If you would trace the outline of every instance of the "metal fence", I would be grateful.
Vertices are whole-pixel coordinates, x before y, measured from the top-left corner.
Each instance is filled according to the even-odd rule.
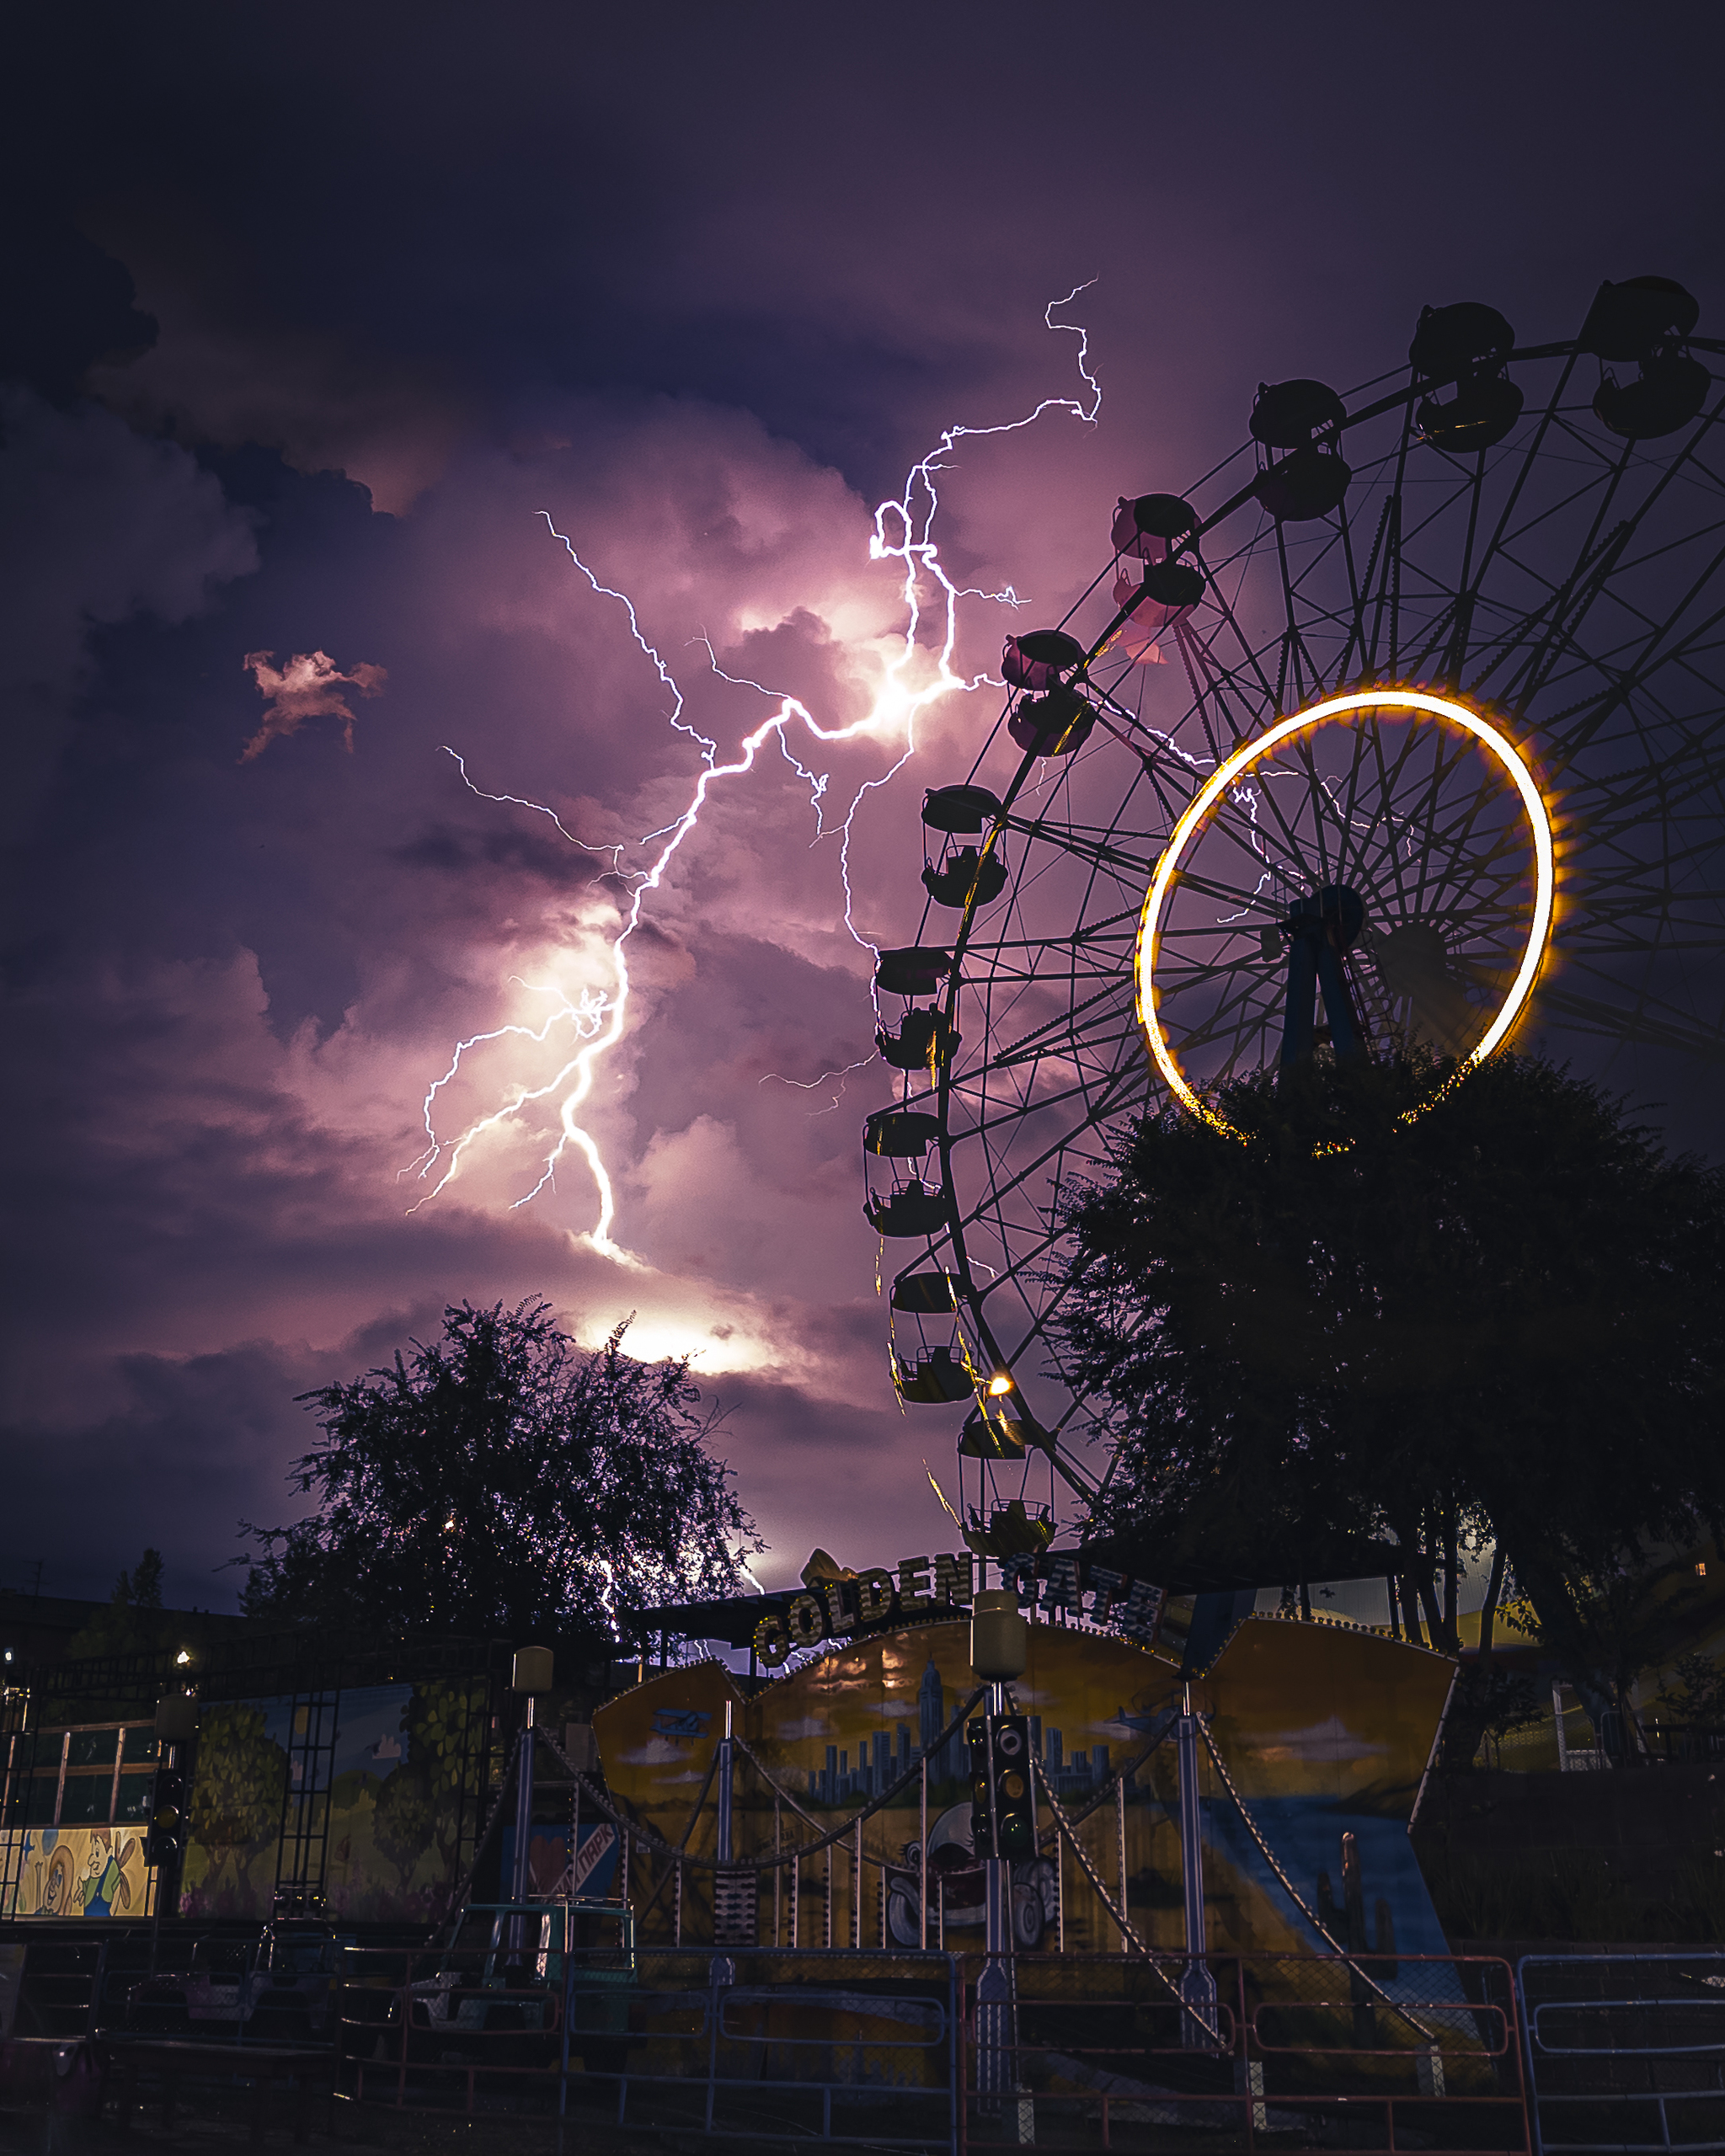
[[[531,1924],[487,1947],[347,1949],[322,2043],[344,2099],[410,2111],[559,2117],[598,2133],[614,2125],[770,2144],[787,2140],[953,2153],[1016,2148],[1253,2151],[1258,2144],[1535,2156],[1725,2151],[1725,1952],[1557,1954],[1503,1960],[1341,1956],[963,1955],[587,1944],[564,1956],[558,1934]],[[204,1974],[215,2010],[222,1949],[244,1958],[244,1940],[71,1928],[29,1936],[12,2034],[28,2043],[146,2055],[155,2040],[138,2000],[148,1972]],[[271,2049],[250,2022],[214,2031],[199,2021],[184,2033],[232,2045],[231,2066],[208,2057],[200,2070],[225,2084],[253,2073],[245,2054]]]
[[[1260,2144],[1526,2153],[1528,2143],[1514,1983],[1509,1965],[1499,1960],[1215,1955],[1205,1957],[1026,1957],[1012,1963],[967,1959],[967,2083],[964,2147],[975,2150],[1022,2147],[1248,2152]],[[1010,1993],[1008,2007],[990,2009],[989,1990]]]
[[[692,2132],[761,2144],[780,2140],[948,2152],[959,2145],[963,2015],[955,1961],[944,1954],[877,1954],[852,1951],[586,1948],[560,1956],[529,1937],[502,1954],[476,1947],[437,1952],[350,1949],[344,1956],[338,2036],[338,2095],[403,2109],[479,2113],[510,2111],[648,2130]]]
[[[156,1969],[164,1973],[189,1966],[194,1944],[190,1938],[169,1933],[153,1941],[147,1927],[106,1928],[83,1922],[75,1930],[13,1927],[5,1935],[24,1950],[12,2032],[19,2038],[67,2040],[93,2036],[98,2030],[124,2027],[130,1992],[151,1974],[153,1948]]]
[[[1516,1965],[1525,2031],[1530,2122],[1535,2156],[1592,2151],[1725,2150],[1725,1954],[1637,1954],[1605,1955],[1526,1956]]]
[[[349,1952],[343,1981],[338,2088],[347,2099],[406,2109],[480,2113],[510,2111],[767,2143],[788,2139],[953,2152],[1014,2147],[1252,2150],[1260,2143],[1529,2155],[1521,2038],[1512,1972],[1503,1961],[1329,1956],[959,1956],[831,1951],[589,1949],[562,1959],[528,1938],[510,1961],[482,1952]]]

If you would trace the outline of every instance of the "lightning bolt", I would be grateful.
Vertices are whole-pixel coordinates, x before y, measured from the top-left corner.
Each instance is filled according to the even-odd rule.
[[[776,1082],[795,1089],[808,1091],[820,1090],[835,1079],[839,1082],[827,1108],[808,1112],[811,1118],[833,1113],[841,1104],[846,1091],[845,1081],[852,1072],[871,1067],[877,1059],[871,1055],[835,1070],[825,1070],[815,1081],[802,1081],[776,1073],[764,1074],[757,1081],[757,1087],[768,1082]]]
[[[611,855],[611,876],[627,891],[621,926],[607,947],[610,980],[574,998],[549,987],[555,1005],[541,1026],[500,1025],[460,1041],[422,1103],[427,1145],[406,1171],[430,1185],[409,1211],[430,1202],[456,1181],[480,1140],[544,1103],[555,1102],[557,1129],[536,1181],[509,1209],[519,1210],[553,1185],[558,1168],[573,1151],[585,1161],[597,1196],[597,1219],[580,1239],[602,1256],[628,1267],[642,1262],[611,1235],[617,1213],[615,1187],[596,1142],[580,1119],[602,1060],[625,1036],[631,989],[628,945],[716,786],[747,776],[770,742],[809,787],[817,843],[836,835],[846,927],[859,947],[878,953],[855,922],[850,857],[855,819],[868,794],[888,786],[916,751],[917,718],[938,700],[1001,684],[985,672],[967,679],[953,668],[962,600],[1018,607],[1023,602],[1011,584],[996,592],[955,584],[945,568],[934,532],[940,506],[938,480],[964,442],[1017,433],[1055,411],[1095,425],[1103,392],[1089,365],[1089,332],[1081,325],[1056,319],[1094,279],[1044,308],[1045,327],[1077,338],[1076,366],[1087,395],[1044,398],[1022,418],[987,426],[952,425],[910,470],[900,494],[875,508],[868,559],[900,565],[903,626],[868,713],[846,725],[826,728],[798,698],[724,674],[704,638],[709,670],[723,680],[756,690],[776,706],[724,762],[717,744],[686,716],[688,698],[665,656],[644,632],[635,604],[627,593],[603,583],[546,510],[538,512],[595,596],[622,608],[631,636],[670,697],[669,724],[697,745],[702,767],[682,814],[636,844],[658,849],[646,867],[624,865],[625,846],[595,846],[575,837],[545,805],[514,794],[489,792],[475,783],[459,753],[449,749],[465,785],[481,799],[520,807],[549,819],[565,839],[588,851]],[[572,1035],[573,1048],[543,1083],[512,1086],[498,1105],[446,1139],[436,1129],[438,1100],[475,1050],[507,1038],[542,1047],[563,1027]],[[839,823],[825,819],[829,776],[799,761],[788,739],[793,728],[826,746],[869,737],[903,744],[884,771],[862,782]]]

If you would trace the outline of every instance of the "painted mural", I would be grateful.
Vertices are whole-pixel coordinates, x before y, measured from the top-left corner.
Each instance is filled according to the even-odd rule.
[[[202,1714],[190,1799],[189,1840],[181,1879],[180,1913],[190,1917],[263,1919],[271,1912],[284,1818],[318,1825],[327,1798],[328,1825],[324,1897],[329,1914],[355,1919],[432,1919],[441,1913],[457,1875],[462,1783],[472,1719],[483,1711],[483,1687],[427,1684],[357,1689],[317,1700],[278,1698],[208,1706]],[[331,1718],[328,1728],[307,1726],[313,1716]]]
[[[17,1881],[6,1915],[22,1918],[139,1918],[152,1913],[153,1876],[145,1865],[142,1833],[128,1825],[11,1829],[0,1835],[0,1876]]]
[[[1406,1831],[1454,1677],[1449,1659],[1361,1630],[1247,1617],[1193,1690],[1234,1790],[1199,1756],[1208,1938],[1212,1951],[1329,1951],[1295,1894],[1338,1943],[1404,1955],[1447,1951]],[[736,1854],[770,1851],[776,1830],[788,1843],[849,1819],[927,1757],[931,1945],[980,1946],[982,1913],[963,1737],[941,1735],[974,1690],[966,1623],[908,1629],[851,1641],[746,1702],[716,1662],[667,1673],[597,1710],[593,1721],[610,1790],[654,1832],[703,1856],[714,1854],[717,1817],[708,1774],[727,1708],[761,1770],[740,1766],[734,1790]],[[1112,1896],[1119,1897],[1119,1832],[1112,1784],[1124,1766],[1127,1909],[1139,1938],[1162,1951],[1184,1948],[1174,1742],[1151,1742],[1181,1689],[1172,1663],[1130,1642],[1076,1627],[1036,1624],[1025,1678],[1010,1689],[1047,1780]],[[921,1935],[921,1782],[916,1772],[901,1798],[866,1822],[861,1901],[851,1845],[803,1864],[795,1907],[798,1944],[916,1945]],[[1014,1868],[1014,1929],[1020,1951],[1119,1951],[1119,1931],[1072,1857],[1054,1849]],[[775,1901],[769,1881],[759,1908],[764,1937],[791,1940],[789,1876]],[[686,1870],[685,1932],[710,1919],[710,1873]],[[661,1895],[644,1935],[670,1921]],[[650,1896],[644,1873],[634,1881],[638,1905]]]

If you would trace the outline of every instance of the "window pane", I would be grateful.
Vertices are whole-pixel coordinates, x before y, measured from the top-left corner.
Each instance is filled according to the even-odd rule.
[[[104,1766],[111,1768],[116,1758],[118,1731],[115,1728],[75,1731],[71,1733],[68,1764],[71,1768]]]
[[[104,1823],[109,1820],[113,1778],[110,1771],[99,1774],[67,1774],[61,1811],[61,1825]]]
[[[58,1782],[57,1772],[32,1778],[14,1779],[10,1789],[6,1822],[9,1826],[43,1826],[52,1825]]]
[[[157,1756],[157,1741],[153,1724],[138,1724],[125,1729],[122,1757],[126,1764],[153,1762]]]
[[[63,1732],[56,1731],[47,1733],[28,1733],[19,1736],[13,1758],[14,1772],[28,1774],[33,1770],[51,1774],[57,1780],[64,1741]]]
[[[121,1822],[140,1822],[147,1820],[149,1815],[151,1791],[154,1779],[153,1772],[136,1773],[122,1772],[119,1784],[119,1796],[115,1818]]]

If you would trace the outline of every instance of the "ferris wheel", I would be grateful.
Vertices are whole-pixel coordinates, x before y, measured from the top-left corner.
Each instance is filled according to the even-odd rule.
[[[1372,1055],[1423,1043],[1466,1068],[1534,1017],[1544,1036],[1604,1060],[1636,1046],[1718,1061],[1725,1040],[1725,408],[1690,296],[1667,279],[1602,285],[1577,335],[1525,346],[1498,310],[1472,302],[1424,310],[1403,366],[1345,392],[1306,379],[1260,387],[1242,448],[1185,490],[1121,498],[1093,581],[1062,622],[1007,641],[1006,706],[970,771],[925,796],[926,905],[916,943],[879,954],[880,1049],[899,1095],[865,1123],[866,1213],[889,1253],[892,1380],[906,1406],[954,1415],[974,1546],[1001,1556],[1048,1536],[1054,1474],[1085,1497],[1098,1486],[1082,1390],[1062,1369],[1055,1315],[1062,1193],[1106,1168],[1112,1132],[1172,1100],[1226,1129],[1219,1088],[1306,1055]]]

